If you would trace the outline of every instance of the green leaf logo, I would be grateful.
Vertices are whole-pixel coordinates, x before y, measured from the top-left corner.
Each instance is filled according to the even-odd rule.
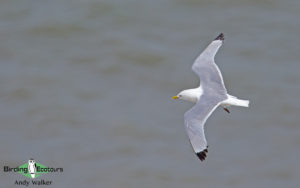
[[[17,168],[21,169],[17,172],[29,178],[36,178],[43,174],[45,174],[49,172],[47,169],[49,169],[48,167],[39,163],[33,162],[35,163],[30,163],[35,160],[30,159],[29,162],[22,165]]]

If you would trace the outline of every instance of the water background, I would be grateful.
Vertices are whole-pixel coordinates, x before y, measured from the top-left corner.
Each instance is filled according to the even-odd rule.
[[[0,165],[19,166],[31,158],[44,165],[64,168],[64,172],[43,175],[44,179],[54,181],[52,187],[151,188],[155,187],[174,188],[218,187],[227,188],[279,187],[294,188],[300,187],[300,73],[300,24],[299,19],[300,0],[229,0],[223,1],[211,0],[154,0],[150,1],[130,0],[1,0],[0,6]],[[183,114],[193,105],[186,102],[174,101],[170,98],[183,89],[197,87],[199,80],[190,68],[195,58],[221,31],[225,34],[225,42],[216,57],[216,61],[222,71],[227,88],[230,94],[252,101],[249,109],[232,107],[229,115],[219,107],[206,123],[206,135],[210,147],[206,161],[201,163],[192,151],[183,126]],[[1,187],[16,187],[13,181],[27,179],[15,173],[5,173],[1,170],[0,177]]]

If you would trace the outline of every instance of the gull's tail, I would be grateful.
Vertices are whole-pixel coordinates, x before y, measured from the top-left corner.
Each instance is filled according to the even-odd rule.
[[[245,100],[239,99],[234,96],[228,95],[228,99],[223,102],[223,103],[225,106],[229,105],[229,106],[233,105],[234,106],[249,107],[249,100]]]
[[[246,100],[236,99],[236,106],[247,107],[249,107],[249,100]]]
[[[230,100],[228,101],[230,105],[238,106],[245,107],[249,107],[249,100],[244,100],[236,98],[230,98],[232,99],[228,99]]]

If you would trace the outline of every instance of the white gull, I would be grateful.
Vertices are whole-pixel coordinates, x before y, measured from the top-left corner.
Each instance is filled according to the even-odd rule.
[[[186,130],[190,140],[192,146],[196,154],[201,161],[205,160],[208,147],[204,132],[204,125],[206,121],[213,111],[220,105],[224,108],[225,111],[229,113],[228,107],[232,105],[235,106],[249,107],[249,101],[240,99],[227,93],[221,73],[218,67],[214,62],[214,58],[218,50],[222,46],[224,39],[224,35],[221,33],[216,39],[211,42],[208,46],[198,57],[193,64],[192,69],[200,78],[201,83],[199,87],[193,89],[189,89],[182,91],[177,95],[172,98],[175,99],[180,99],[196,103],[191,109],[184,114],[184,121]]]

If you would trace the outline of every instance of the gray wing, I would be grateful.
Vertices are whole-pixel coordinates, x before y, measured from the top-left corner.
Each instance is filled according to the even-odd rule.
[[[202,162],[206,157],[206,153],[208,152],[207,147],[208,149],[207,143],[204,132],[204,125],[206,121],[211,114],[218,106],[223,99],[224,98],[220,97],[210,96],[205,94],[200,97],[200,98],[197,104],[188,111],[186,112],[184,116],[185,128],[190,140],[190,142],[196,154]]]
[[[224,95],[228,94],[227,93],[221,73],[218,67],[215,63],[214,58],[218,50],[222,45],[224,39],[224,35],[221,33],[215,40],[211,42],[208,46],[197,58],[194,63],[192,67],[192,69],[200,78],[202,89],[208,91],[212,91],[218,94]]]

